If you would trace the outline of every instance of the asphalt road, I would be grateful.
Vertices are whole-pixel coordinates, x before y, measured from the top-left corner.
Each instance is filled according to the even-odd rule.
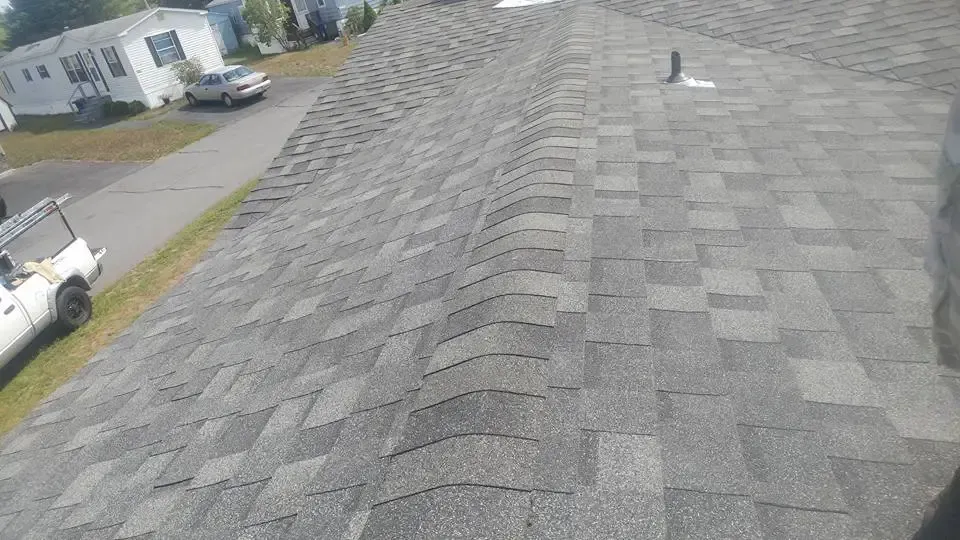
[[[93,246],[105,246],[109,250],[104,262],[104,274],[94,287],[94,293],[109,285],[161,246],[177,232],[218,201],[265,170],[324,87],[326,78],[288,80],[276,85],[274,96],[245,107],[205,113],[206,106],[190,111],[173,111],[164,117],[182,114],[195,121],[205,121],[206,115],[216,115],[224,119],[218,131],[178,152],[148,164],[43,163],[12,172],[0,179],[0,195],[9,196],[10,211],[20,210],[45,196],[56,196],[68,191],[75,197],[65,212],[75,232]],[[20,259],[55,253],[64,243],[63,231],[47,223],[24,240]]]
[[[9,215],[26,209],[44,197],[70,193],[74,198],[69,204],[92,194],[146,167],[149,163],[103,163],[81,162],[63,162],[47,161],[11,171],[0,177],[0,195],[6,200]]]

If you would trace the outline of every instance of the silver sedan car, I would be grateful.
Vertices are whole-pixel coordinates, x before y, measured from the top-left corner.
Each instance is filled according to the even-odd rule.
[[[221,101],[228,107],[232,107],[236,101],[245,99],[255,96],[261,96],[271,87],[271,79],[264,73],[256,72],[246,66],[238,65],[231,65],[218,68],[204,74],[197,83],[192,84],[185,89],[185,97],[191,105],[196,105],[202,101]]]

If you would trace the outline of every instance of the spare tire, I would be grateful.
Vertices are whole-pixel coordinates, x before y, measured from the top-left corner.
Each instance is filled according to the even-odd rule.
[[[75,330],[87,322],[92,317],[92,303],[90,297],[82,288],[75,286],[67,286],[59,292],[56,303],[57,307],[57,315],[60,325],[68,331]]]

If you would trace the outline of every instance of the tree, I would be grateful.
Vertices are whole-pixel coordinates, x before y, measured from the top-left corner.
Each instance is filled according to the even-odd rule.
[[[377,12],[370,6],[368,2],[364,1],[363,6],[363,20],[364,32],[366,32],[374,23],[377,17]]]
[[[353,6],[348,9],[345,26],[350,35],[359,35],[365,33],[373,24],[377,17],[376,11],[365,1],[362,6]]]
[[[6,22],[9,34],[8,47],[15,47],[58,35],[68,28],[77,28],[94,24],[132,13],[144,9],[143,0],[10,0],[10,8],[6,14]]]
[[[269,47],[275,39],[286,50],[290,50],[290,45],[286,37],[286,29],[291,17],[289,7],[279,0],[246,0],[245,5],[241,13],[242,17],[250,27],[259,42]]]

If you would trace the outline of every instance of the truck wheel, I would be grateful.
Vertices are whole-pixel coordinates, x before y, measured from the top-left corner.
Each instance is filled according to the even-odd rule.
[[[61,291],[57,298],[57,311],[59,322],[66,330],[71,331],[77,329],[89,320],[92,314],[92,304],[89,296],[82,288],[75,286],[68,286]]]

